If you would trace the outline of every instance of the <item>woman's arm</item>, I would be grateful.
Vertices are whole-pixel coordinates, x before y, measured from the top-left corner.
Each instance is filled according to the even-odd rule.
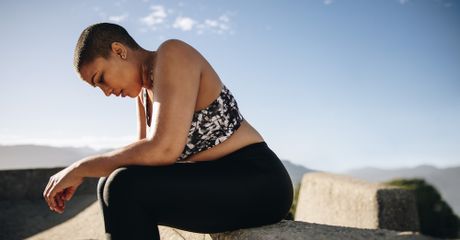
[[[151,141],[144,138],[118,150],[103,154],[90,156],[74,163],[68,167],[51,176],[49,181],[43,193],[43,195],[51,210],[61,213],[64,211],[65,201],[70,200],[78,187],[83,181],[84,177],[96,177],[107,176],[117,168],[129,165],[146,165],[150,166],[157,165],[166,165],[173,164],[178,157],[179,153],[168,150],[163,145],[159,145]]]
[[[153,137],[144,138],[122,148],[105,154],[88,157],[76,162],[78,176],[93,177],[106,176],[119,167],[130,165],[144,165],[153,166],[174,164],[182,152],[187,141],[188,134],[194,113],[204,59],[199,52],[189,45],[179,40],[167,40],[157,50],[157,69],[154,73],[154,79],[158,80],[154,89],[152,119]],[[145,129],[145,114],[143,108],[140,112],[142,124]]]
[[[137,165],[154,166],[174,164],[177,159],[178,154],[174,151],[168,149],[160,143],[154,142],[144,138],[126,146],[107,153],[89,156],[74,163],[72,167],[75,169],[75,174],[84,177],[96,177],[107,176],[117,168],[129,165]]]
[[[146,115],[143,103],[142,102],[143,91],[142,89],[140,93],[137,97],[137,113],[138,119],[137,123],[138,135],[138,140],[142,140],[142,139],[146,138]]]
[[[52,210],[62,212],[64,207],[64,200],[69,200],[85,177],[94,177],[107,176],[117,168],[130,165],[140,165],[153,166],[174,164],[184,148],[194,113],[204,59],[199,52],[189,45],[179,40],[167,40],[157,50],[157,71],[154,70],[154,79],[158,80],[157,85],[154,89],[152,110],[152,126],[154,134],[151,138],[144,138],[126,146],[111,152],[87,157],[62,170],[51,177],[45,189],[43,196]],[[139,130],[142,131],[142,123]],[[145,119],[145,114],[141,119]]]

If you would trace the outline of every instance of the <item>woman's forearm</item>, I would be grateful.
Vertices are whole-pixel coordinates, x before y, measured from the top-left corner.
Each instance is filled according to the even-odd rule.
[[[146,139],[142,139],[119,149],[107,153],[89,156],[74,163],[73,166],[79,176],[88,177],[98,177],[107,176],[117,168],[129,165],[140,165],[151,166],[168,165],[173,164],[175,159],[170,152],[159,146],[157,147]]]
[[[136,101],[137,103],[137,108],[138,122],[137,126],[138,132],[138,139],[140,140],[146,138],[146,116],[143,103],[142,104],[141,96],[142,95],[138,96]]]

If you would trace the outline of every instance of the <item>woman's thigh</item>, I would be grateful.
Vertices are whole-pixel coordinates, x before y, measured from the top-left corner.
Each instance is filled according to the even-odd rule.
[[[129,166],[118,169],[108,177],[106,186],[110,186],[112,182],[119,182],[114,185],[123,185],[123,193],[142,208],[155,219],[158,224],[196,232],[221,232],[241,228],[258,226],[277,222],[283,218],[292,204],[292,184],[285,174],[284,169],[268,168],[260,168],[260,162],[264,160],[262,155],[259,160],[243,159],[234,159],[222,161],[217,160],[193,163],[178,163],[166,166]],[[267,158],[267,165],[276,160]]]

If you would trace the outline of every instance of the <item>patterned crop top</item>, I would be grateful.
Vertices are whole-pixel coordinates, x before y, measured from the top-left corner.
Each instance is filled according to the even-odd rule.
[[[223,85],[219,96],[207,107],[199,111],[194,112],[193,119],[189,130],[187,142],[182,153],[176,161],[179,163],[186,163],[192,161],[186,161],[185,158],[202,151],[206,150],[223,142],[231,136],[240,126],[244,118],[240,112],[236,101],[229,89],[224,85]],[[144,103],[147,102],[147,93],[144,88]],[[147,118],[149,118],[150,114],[146,114]],[[147,123],[150,123],[150,119],[147,119]]]

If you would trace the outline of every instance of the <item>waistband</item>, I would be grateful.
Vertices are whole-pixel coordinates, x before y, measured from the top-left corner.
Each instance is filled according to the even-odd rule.
[[[241,159],[241,160],[245,159],[249,157],[260,157],[267,156],[267,154],[273,154],[272,150],[269,148],[268,144],[264,141],[261,142],[253,143],[236,150],[226,155],[219,159],[217,159],[217,161],[221,161],[230,160],[228,159],[236,160]]]

